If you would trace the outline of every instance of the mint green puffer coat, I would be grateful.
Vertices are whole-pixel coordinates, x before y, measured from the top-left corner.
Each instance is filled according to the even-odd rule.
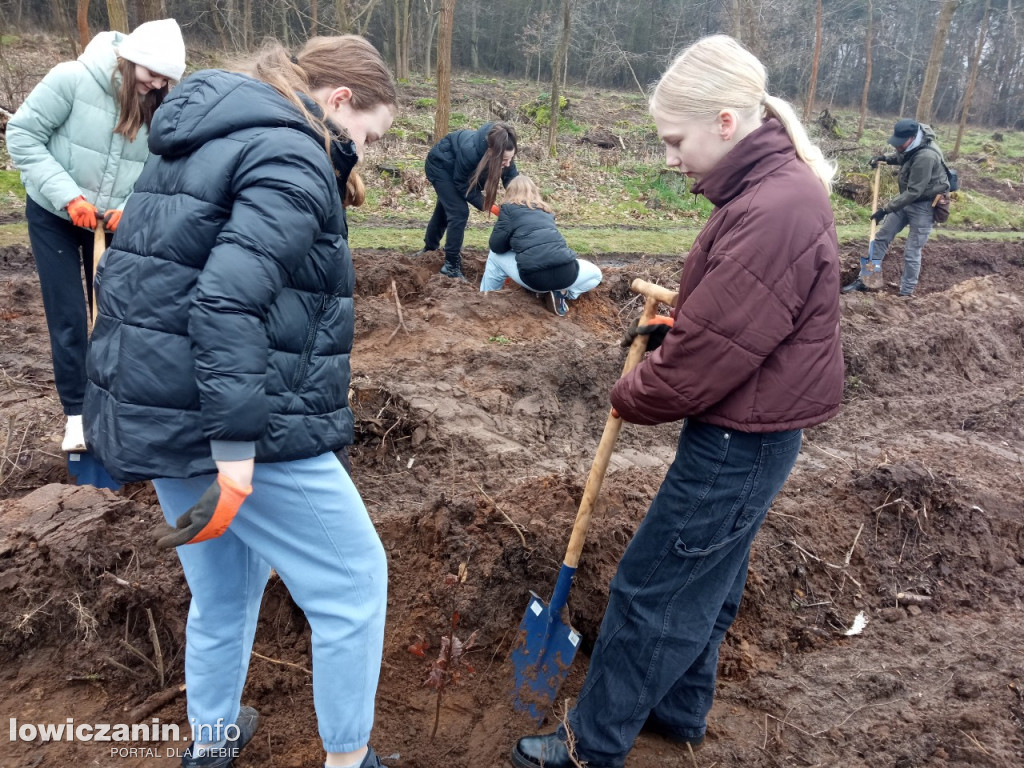
[[[8,150],[29,196],[46,210],[68,219],[65,205],[81,194],[101,212],[123,207],[149,155],[147,130],[144,126],[132,142],[113,132],[120,112],[113,78],[116,68],[116,56],[113,45],[126,37],[118,32],[102,32],[95,37],[76,61],[64,62],[54,67],[32,91],[6,127]]]

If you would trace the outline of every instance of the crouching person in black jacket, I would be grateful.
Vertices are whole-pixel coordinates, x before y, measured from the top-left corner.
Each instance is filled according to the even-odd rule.
[[[556,226],[552,209],[543,200],[536,184],[528,177],[520,175],[510,181],[496,224],[489,239],[490,250],[480,287],[482,293],[500,289],[507,277],[534,293],[547,294],[546,298],[555,314],[563,317],[568,311],[567,300],[574,300],[600,283],[603,275],[596,265],[581,259],[568,245]]]

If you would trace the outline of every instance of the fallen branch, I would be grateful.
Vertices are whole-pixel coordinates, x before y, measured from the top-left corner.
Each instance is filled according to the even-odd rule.
[[[271,658],[253,651],[251,655],[259,659],[275,664],[291,667],[300,670],[308,675],[312,675],[312,671],[298,664],[294,663]]]
[[[140,722],[154,712],[172,701],[186,691],[186,684],[180,684],[158,692],[150,696],[139,705],[130,711],[127,716],[127,721],[131,723],[136,723]]]
[[[911,593],[899,592],[896,596],[897,601],[914,604],[922,604],[930,602],[933,599],[929,596]]]
[[[160,687],[163,688],[165,684],[165,678],[162,652],[158,636],[158,632],[153,615],[152,611],[148,606],[145,610],[149,621],[149,637],[153,647],[155,662],[155,667],[157,674]]]
[[[527,543],[523,531],[527,529],[520,524],[512,520],[483,489],[479,484],[474,481],[480,492],[505,519],[513,528],[519,536],[524,549],[527,549]]]

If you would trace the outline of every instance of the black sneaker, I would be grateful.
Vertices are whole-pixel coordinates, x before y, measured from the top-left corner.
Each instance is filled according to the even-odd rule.
[[[222,747],[210,750],[196,758],[192,756],[193,744],[185,751],[181,758],[182,768],[232,768],[234,760],[240,752],[251,740],[259,725],[259,714],[254,708],[242,706],[235,724],[239,731],[237,739],[228,740]],[[375,765],[370,762],[369,766]]]
[[[437,248],[424,248],[411,255],[411,258],[420,258],[437,252]]]
[[[841,293],[845,294],[856,291],[865,292],[869,290],[862,280],[859,276],[857,279],[841,288]]]
[[[457,279],[464,281],[468,281],[467,280],[459,265],[452,266],[447,260],[440,270],[440,274],[450,278]]]
[[[383,764],[378,756],[371,747],[367,746],[367,753],[357,768],[386,768]]]
[[[566,295],[566,293],[562,291],[549,291],[551,309],[557,316],[565,316],[568,311],[568,305]]]

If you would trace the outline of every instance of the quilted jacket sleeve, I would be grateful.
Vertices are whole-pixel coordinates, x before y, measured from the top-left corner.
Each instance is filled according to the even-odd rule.
[[[501,254],[507,253],[512,250],[511,243],[511,238],[513,232],[511,210],[510,206],[502,206],[500,212],[489,239],[489,249],[495,253]]]
[[[51,154],[47,146],[53,132],[69,118],[74,101],[76,84],[83,69],[78,62],[65,62],[54,67],[32,91],[10,121],[7,130],[8,151],[16,167],[45,196],[55,210],[59,210],[83,193],[70,175]]]
[[[289,130],[275,130],[245,148],[233,177],[232,209],[198,280],[196,296],[189,316],[189,335],[192,341],[205,435],[213,441],[256,441],[265,431],[270,414],[264,385],[269,355],[268,336],[265,326],[271,306],[282,290],[286,275],[305,261],[333,206],[341,205],[326,156],[312,145],[308,137]]]

